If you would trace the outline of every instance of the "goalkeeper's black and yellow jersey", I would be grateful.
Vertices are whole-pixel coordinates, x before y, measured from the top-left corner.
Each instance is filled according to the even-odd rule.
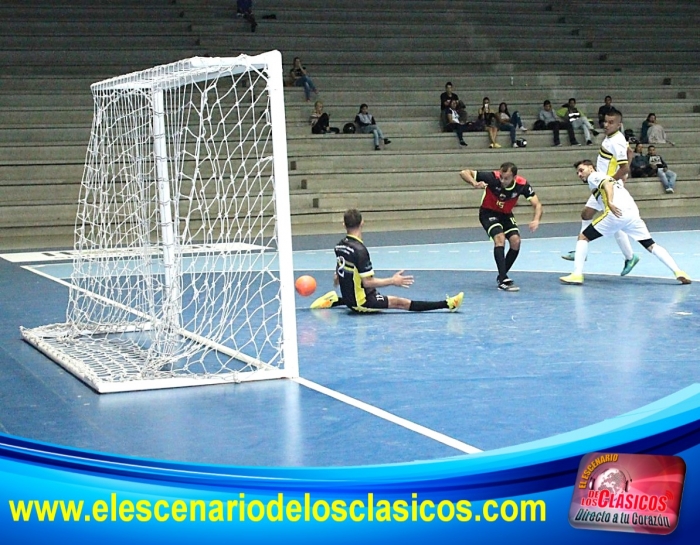
[[[369,253],[362,240],[351,235],[347,235],[335,247],[335,253],[337,260],[336,271],[342,296],[347,306],[352,308],[364,306],[368,299],[373,300],[376,292],[375,288],[363,288],[362,283],[362,278],[370,277],[374,275]]]

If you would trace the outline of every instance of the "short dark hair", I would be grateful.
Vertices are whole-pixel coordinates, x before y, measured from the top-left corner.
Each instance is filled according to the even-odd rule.
[[[514,176],[517,175],[518,168],[517,167],[514,163],[510,162],[505,162],[501,165],[500,170],[502,173],[506,173],[510,170]]]
[[[360,105],[359,109],[361,112],[362,108],[368,107],[368,105],[364,103]]]
[[[567,102],[570,103],[571,101],[576,102],[576,99],[572,97],[573,98],[569,98]]]
[[[347,229],[354,229],[361,226],[363,220],[362,215],[358,210],[353,208],[346,211],[344,215],[344,224]]]
[[[589,166],[593,166],[593,162],[587,159],[585,159],[574,163],[574,168],[578,169],[579,166],[583,164],[584,165]]]
[[[453,86],[452,82],[450,81],[448,81],[445,85],[445,87],[449,86]]]
[[[544,106],[549,105],[551,105],[551,101],[549,100],[545,100],[543,104]]]
[[[610,95],[606,95],[604,99],[604,100],[611,99],[612,101],[612,97]]]
[[[614,108],[612,108],[612,109],[604,115],[609,116],[613,116],[618,117],[619,115],[619,117],[622,122],[623,116],[622,112]]]

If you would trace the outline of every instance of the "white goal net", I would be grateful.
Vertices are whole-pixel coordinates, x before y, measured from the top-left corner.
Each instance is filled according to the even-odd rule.
[[[287,161],[281,54],[275,51],[252,57],[220,58],[193,58],[92,84],[94,115],[76,220],[75,253],[66,322],[21,331],[25,339],[100,393],[298,376]]]

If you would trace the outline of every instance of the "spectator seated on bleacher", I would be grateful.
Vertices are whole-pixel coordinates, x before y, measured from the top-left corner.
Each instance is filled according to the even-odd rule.
[[[567,104],[565,104],[559,109],[556,112],[558,116],[568,121],[575,130],[581,128],[583,131],[587,146],[588,145],[593,145],[592,137],[600,134],[594,128],[587,117],[576,107],[576,98],[570,98]]]
[[[293,61],[293,66],[290,72],[290,83],[295,86],[303,87],[306,101],[310,102],[311,93],[318,94],[318,92],[313,82],[309,76],[299,57],[295,57]]]
[[[674,193],[675,185],[677,174],[669,169],[668,166],[661,156],[657,154],[655,146],[649,144],[647,158],[649,166],[656,175],[661,183],[666,193],[670,194]]]
[[[384,137],[382,132],[379,128],[373,115],[368,112],[368,104],[361,104],[360,109],[355,118],[355,123],[358,127],[360,132],[367,134],[371,133],[373,135],[375,150],[380,151],[380,142],[387,146],[391,142],[389,139]]]
[[[453,87],[452,83],[448,81],[445,85],[445,91],[441,94],[440,98],[441,110],[440,122],[441,128],[444,132],[450,132],[450,129],[446,129],[447,121],[447,111],[451,106],[452,99],[459,101],[459,98],[457,94],[452,92]]]
[[[257,27],[257,23],[254,15],[252,9],[253,0],[237,0],[237,16],[242,17],[250,24],[251,32],[255,32]]]
[[[641,142],[647,144],[653,143],[654,144],[658,144],[667,143],[668,139],[664,128],[656,122],[656,113],[649,113],[646,120],[642,124],[640,138]]]
[[[501,148],[501,145],[496,141],[500,123],[497,112],[491,110],[490,105],[490,101],[488,97],[484,97],[481,106],[478,111],[478,123],[482,124],[488,132],[490,143],[489,148]]]
[[[460,145],[467,146],[468,144],[464,141],[463,134],[467,129],[467,121],[466,110],[462,109],[460,114],[459,105],[461,101],[453,98],[450,103],[450,107],[446,111],[446,122],[445,129],[454,132],[457,136]]]
[[[311,113],[310,118],[311,130],[313,134],[325,134],[329,133],[338,134],[340,133],[340,129],[336,127],[330,127],[329,114],[323,112],[323,103],[320,101],[316,101],[314,105],[314,111]]]
[[[612,105],[612,99],[610,95],[607,95],[604,99],[604,104],[599,108],[598,113],[598,124],[600,128],[604,128],[605,116],[617,109]]]
[[[652,176],[653,171],[649,163],[648,157],[643,154],[643,145],[640,143],[635,146],[633,159],[630,164],[630,173],[632,178],[640,178]]]
[[[571,146],[580,145],[576,139],[572,125],[567,121],[563,120],[552,110],[552,106],[550,100],[544,100],[543,107],[538,114],[538,118],[534,128],[537,130],[551,130],[553,134],[553,145],[556,147],[561,146],[560,135],[559,133],[561,128],[566,128]]]

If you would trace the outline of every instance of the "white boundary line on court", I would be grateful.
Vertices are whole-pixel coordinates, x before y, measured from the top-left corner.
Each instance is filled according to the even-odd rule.
[[[480,449],[395,415],[384,410],[361,401],[301,377],[291,379],[299,384],[378,417],[456,449],[467,454],[472,454],[482,452]],[[71,283],[45,273],[30,266],[21,266],[26,270],[70,288]]]
[[[303,386],[328,396],[378,417],[439,442],[468,454],[473,454],[483,452],[480,449],[405,419],[394,414],[361,401],[303,378],[299,377],[292,380]]]

